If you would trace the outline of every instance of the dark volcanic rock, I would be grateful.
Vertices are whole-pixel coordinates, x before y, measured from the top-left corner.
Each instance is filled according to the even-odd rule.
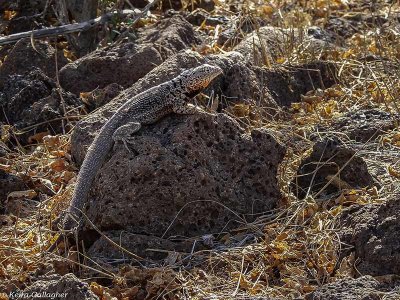
[[[20,190],[24,190],[27,188],[26,187],[22,179],[17,176],[8,173],[3,170],[0,169],[0,201],[2,202],[6,200],[7,199],[7,195],[11,192]],[[1,206],[0,208],[0,213],[1,211]]]
[[[188,2],[186,2],[179,0],[166,0],[168,1],[163,1],[161,2],[161,6],[162,10],[180,10],[185,7],[184,11],[187,10],[191,11],[195,9],[200,8],[204,9],[208,11],[212,11],[214,9],[215,5],[215,4],[214,0],[200,0]],[[148,3],[148,1],[144,0],[134,0],[130,2],[132,3],[132,5],[136,7],[141,8],[145,7]],[[169,14],[169,11],[165,12]]]
[[[90,289],[87,283],[80,280],[74,275],[70,273],[65,275],[61,277],[57,276],[50,277],[49,279],[37,281],[23,291],[25,293],[38,293],[41,295],[40,299],[55,299],[60,298],[68,300],[74,300],[78,299],[87,300],[97,300],[99,299]]]
[[[77,126],[75,130],[80,139],[79,143],[72,143],[72,151],[76,160],[80,165],[84,157],[83,147],[73,148],[76,144],[88,146],[94,137],[95,132],[104,124],[105,118],[109,118],[125,101],[150,88],[173,78],[178,75],[185,69],[194,67],[206,63],[218,65],[225,73],[217,79],[203,92],[208,95],[215,94],[221,98],[219,110],[226,108],[226,103],[245,103],[261,105],[277,110],[281,105],[288,105],[292,102],[299,101],[302,95],[309,89],[323,86],[327,87],[334,82],[326,79],[325,84],[319,79],[321,73],[318,69],[330,72],[330,65],[321,62],[305,65],[289,70],[284,68],[272,70],[252,66],[244,62],[244,57],[240,53],[232,52],[225,55],[211,55],[204,58],[195,52],[185,51],[177,54],[155,68],[129,88],[99,110],[92,116],[81,121]],[[315,82],[311,82],[314,77]]]
[[[339,132],[346,135],[353,140],[364,143],[371,139],[372,140],[381,135],[386,131],[394,129],[396,125],[396,120],[400,120],[399,116],[393,116],[389,113],[375,109],[370,109],[368,110],[362,110],[348,113],[344,116],[335,120],[329,128],[321,128],[320,131],[329,130]]]
[[[174,15],[170,18],[166,18],[155,24],[146,28],[142,31],[137,32],[139,37],[137,41],[138,44],[146,44],[155,45],[164,60],[176,53],[184,49],[189,49],[192,45],[201,44],[202,38],[186,20],[182,15]]]
[[[2,141],[0,141],[0,157],[4,157],[9,151],[9,149],[6,144]],[[2,126],[2,125],[0,122],[0,134],[2,134],[2,128],[1,130]]]
[[[17,0],[0,0],[0,12],[7,10],[16,12],[16,15],[10,20],[6,21],[2,18],[2,23],[6,23],[4,33],[7,35],[20,32],[29,31],[34,29],[38,29],[42,27],[50,27],[50,24],[46,21],[48,16],[52,13],[48,9],[45,17],[41,15],[43,12],[46,4],[46,0],[23,1]]]
[[[260,85],[264,82],[271,94],[271,95],[279,106],[290,106],[292,103],[301,101],[301,95],[305,95],[309,91],[328,88],[336,83],[336,67],[332,63],[321,61],[317,61],[309,63],[296,66],[271,69],[267,74],[264,70],[264,76],[263,80],[260,80]]]
[[[133,136],[134,140],[129,152],[122,144],[118,144],[108,160],[99,171],[88,198],[87,216],[103,231],[116,229],[139,234],[160,236],[167,230],[166,236],[177,235],[191,237],[208,233],[216,233],[236,227],[243,217],[248,221],[254,219],[254,215],[267,211],[276,206],[280,193],[276,178],[278,165],[285,155],[285,148],[264,130],[255,130],[247,135],[234,120],[223,114],[213,115],[201,114],[190,116],[169,116],[153,125],[144,127],[139,133]],[[83,228],[83,238],[91,234],[90,225],[86,224]],[[75,137],[72,142],[79,145],[80,136]]]
[[[151,69],[162,62],[161,54],[152,46],[143,47],[135,45],[134,43],[122,43],[111,48],[99,49],[65,66],[60,72],[60,83],[63,88],[76,94],[91,91],[97,88],[103,88],[109,84],[116,83],[126,87],[132,84],[140,78],[147,74]]]
[[[356,258],[358,262],[356,266],[358,271],[362,274],[367,274],[375,276],[390,274],[400,274],[400,221],[399,217],[400,209],[400,194],[380,205],[353,206],[345,210],[340,220],[341,232],[341,240],[346,243],[354,246]]]
[[[216,89],[221,91],[221,94],[232,102],[263,103],[264,106],[274,108],[272,107],[290,106],[291,103],[301,101],[301,96],[309,91],[319,88],[326,88],[332,86],[335,82],[335,68],[332,64],[319,61],[312,63],[290,67],[279,67],[272,69],[267,69],[253,66],[239,61],[242,55],[236,55],[235,63],[232,65],[219,65],[225,70],[220,87]],[[214,61],[218,62],[218,58]]]
[[[116,83],[113,83],[108,85],[102,89],[96,89],[86,95],[84,101],[90,112],[96,109],[101,107],[109,102],[114,98],[119,95],[120,92],[124,90],[123,87]],[[82,94],[81,97],[82,99]]]
[[[123,43],[99,49],[65,66],[60,72],[60,81],[63,88],[76,94],[83,92],[87,92],[97,88],[103,88],[109,84],[116,83],[126,88],[134,83],[170,56],[183,49],[189,48],[194,44],[198,44],[200,41],[199,35],[195,33],[191,25],[182,16],[176,15],[171,18],[163,20],[139,33],[139,37],[134,43],[130,42]]]
[[[342,16],[335,16],[333,15],[329,17],[325,26],[326,30],[343,38],[347,39],[351,37],[357,33],[362,33],[372,27],[376,28],[380,28],[384,24],[388,22],[387,16],[374,14],[375,15],[371,15],[360,13],[354,14],[346,14]]]
[[[374,180],[370,173],[364,160],[357,154],[353,157],[355,150],[344,144],[336,137],[327,136],[323,139],[315,143],[311,155],[305,160],[302,163],[298,170],[297,177],[292,183],[295,194],[301,197],[305,196],[311,184],[310,192],[314,193],[319,192],[326,184],[329,181],[328,176],[333,176],[344,166],[345,166],[338,176],[343,181],[354,188],[368,187],[374,184]],[[333,185],[329,185],[322,194],[329,194],[338,191],[337,187]]]
[[[17,129],[21,129],[31,125],[39,124],[34,129],[37,133],[48,130],[52,133],[59,133],[62,131],[61,122],[59,118],[64,116],[64,110],[59,92],[57,91],[55,82],[38,69],[35,69],[24,75],[10,75],[4,82],[4,87],[0,93],[0,108],[2,105],[4,113],[0,115],[0,121],[14,125]],[[63,98],[66,111],[71,111],[73,108],[81,105],[80,101],[75,95],[61,91]],[[19,141],[24,144],[27,142],[27,137],[35,132],[30,131],[18,136]]]
[[[202,9],[197,9],[188,15],[187,15],[186,19],[192,24],[198,26],[202,25],[204,21],[204,25],[211,26],[215,26],[219,24],[221,24],[228,23],[229,19],[227,17],[223,16],[214,16],[210,14],[206,11]]]
[[[15,45],[9,53],[0,68],[0,88],[2,88],[10,75],[14,76],[18,74],[20,75],[24,74],[33,69],[40,68],[43,72],[43,73],[52,79],[55,79],[56,75],[55,59],[55,49],[47,43],[39,40],[34,41],[36,50],[32,48],[30,41],[20,40]],[[63,67],[67,62],[66,58],[63,56],[62,51],[58,51],[57,55],[58,65],[59,68]]]
[[[348,278],[337,281],[333,283],[323,285],[313,292],[305,296],[305,300],[352,300],[356,299],[371,300],[378,300],[382,299],[393,300],[399,299],[400,295],[400,286],[395,288],[379,282],[370,276],[364,276],[356,279]]]

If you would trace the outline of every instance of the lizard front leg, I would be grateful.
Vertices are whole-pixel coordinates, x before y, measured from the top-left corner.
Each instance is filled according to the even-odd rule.
[[[204,112],[201,108],[192,104],[188,103],[184,101],[178,101],[180,102],[175,102],[172,108],[174,113],[179,114],[191,114],[200,113]]]
[[[115,130],[112,137],[115,143],[116,142],[121,141],[123,142],[126,149],[130,152],[132,151],[128,148],[128,143],[132,143],[132,140],[131,135],[137,132],[141,128],[141,124],[138,122],[130,122],[126,124],[121,126]]]

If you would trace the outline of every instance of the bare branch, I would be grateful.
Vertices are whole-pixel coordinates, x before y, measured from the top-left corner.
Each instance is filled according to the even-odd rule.
[[[109,21],[113,16],[117,15],[126,16],[130,14],[135,14],[135,12],[131,10],[124,10],[119,12],[117,11],[107,13],[97,18],[86,21],[79,23],[69,24],[51,28],[47,28],[18,33],[3,37],[0,38],[0,45],[14,43],[24,38],[42,38],[51,36],[62,35],[79,32],[85,31],[98,25],[103,24]],[[142,12],[138,14],[138,15],[142,15]]]

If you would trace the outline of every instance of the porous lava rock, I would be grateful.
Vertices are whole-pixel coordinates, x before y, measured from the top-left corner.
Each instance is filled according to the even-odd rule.
[[[96,109],[101,107],[109,102],[114,98],[121,92],[125,89],[120,85],[116,83],[112,83],[101,89],[96,89],[91,92],[81,94],[81,98],[85,98],[84,99],[85,104],[89,111],[92,111]]]
[[[353,36],[358,33],[360,34],[369,28],[374,27],[384,30],[391,27],[386,23],[389,23],[389,19],[387,15],[381,14],[372,15],[357,13],[355,14],[346,14],[342,16],[338,16],[332,15],[328,17],[325,26],[325,30],[331,33],[339,36],[345,39],[351,38]]]
[[[40,299],[53,299],[60,298],[68,300],[74,300],[78,299],[87,300],[97,300],[99,299],[90,289],[88,284],[84,282],[79,279],[73,274],[69,273],[61,277],[56,275],[52,276],[48,277],[50,278],[37,281],[23,291],[24,293],[31,294],[35,294],[40,295]],[[18,293],[18,290],[13,292]]]
[[[146,75],[107,104],[102,107],[92,115],[78,123],[73,138],[79,137],[79,141],[72,144],[72,151],[78,164],[81,164],[84,157],[83,147],[74,148],[74,145],[83,145],[88,148],[96,132],[113,113],[124,103],[138,94],[148,89],[171,79],[180,74],[183,70],[195,67],[205,63],[217,65],[223,69],[224,73],[213,81],[203,93],[209,96],[214,95],[220,98],[218,111],[222,111],[228,104],[245,103],[269,107],[274,112],[281,107],[300,100],[302,95],[311,89],[318,87],[329,87],[335,81],[328,76],[321,82],[319,70],[325,70],[328,74],[331,70],[331,66],[322,62],[311,63],[290,70],[285,68],[275,69],[267,69],[253,66],[244,62],[244,56],[237,52],[231,52],[225,55],[211,55],[204,57],[193,51],[187,50],[174,55],[152,70]]]
[[[155,124],[143,127],[137,134],[133,135],[133,144],[127,149],[121,144],[116,145],[109,158],[98,173],[88,197],[86,215],[101,231],[118,230],[138,234],[159,236],[181,236],[192,237],[209,233],[217,233],[235,227],[244,222],[254,220],[255,216],[276,207],[277,202],[281,196],[277,181],[277,169],[285,153],[285,148],[270,134],[265,130],[261,129],[247,133],[232,119],[224,114],[212,115],[204,113],[190,116],[168,116]],[[85,223],[82,230],[82,238],[90,239],[93,233],[90,224]],[[72,143],[76,143],[76,137]]]
[[[19,40],[8,54],[0,67],[0,89],[4,87],[5,81],[8,81],[8,76],[22,75],[34,69],[41,69],[45,75],[52,79],[56,79],[56,70],[55,59],[57,59],[58,67],[59,68],[63,67],[67,62],[67,60],[63,55],[62,51],[58,51],[56,56],[55,54],[56,50],[46,42],[38,40],[35,41],[35,50],[32,46],[31,42],[26,40]]]
[[[312,62],[301,64],[294,66],[277,67],[270,69],[261,68],[263,76],[259,78],[259,86],[265,85],[269,91],[272,97],[278,106],[289,106],[293,103],[301,101],[301,96],[310,91],[329,88],[337,82],[336,77],[337,71],[334,64],[324,61],[317,60]]]
[[[60,72],[60,83],[63,88],[76,94],[83,92],[88,92],[98,88],[103,88],[108,85],[113,83],[117,83],[126,87],[133,83],[145,75],[153,68],[162,62],[162,58],[157,49],[152,46],[143,47],[139,46],[134,43],[129,42],[116,45],[111,48],[101,48],[65,66]]]
[[[6,35],[33,30],[45,27],[50,27],[50,25],[47,18],[51,16],[51,10],[45,11],[46,0],[23,1],[15,0],[9,0],[5,1],[0,1],[0,12],[9,11],[13,11],[16,15],[12,18],[7,20],[7,18],[3,18],[0,26],[2,33],[6,34]],[[4,31],[2,30],[4,27]]]
[[[247,85],[238,84],[244,82],[237,72],[229,73],[230,69],[239,64],[243,57],[239,54],[233,52],[226,56],[214,56],[205,58],[195,52],[188,50],[180,53],[170,58],[162,64],[155,68],[129,88],[125,90],[117,97],[94,113],[77,124],[72,138],[74,142],[72,144],[72,153],[78,164],[82,163],[85,154],[82,150],[90,144],[99,128],[104,124],[105,120],[111,116],[117,110],[119,106],[140,93],[145,91],[150,88],[173,78],[180,74],[183,70],[195,67],[202,64],[207,63],[215,64],[221,67],[226,73],[218,78],[206,89],[202,92],[209,95],[215,91],[223,90],[226,97],[239,98],[243,100],[244,95],[250,91],[256,91],[258,88],[256,78],[253,72],[241,63],[242,71],[250,73],[247,77]],[[274,103],[270,96],[270,103]],[[79,148],[74,146],[79,144]]]
[[[10,150],[7,146],[3,141],[0,141],[0,157],[2,157],[6,156],[6,155]],[[0,134],[3,134],[2,129],[3,123],[2,125],[0,121]]]
[[[7,195],[14,191],[23,190],[27,189],[23,181],[20,177],[10,174],[5,171],[0,169],[0,203],[3,203],[6,199],[7,201]],[[2,208],[0,205],[0,213],[2,212]]]
[[[329,128],[321,127],[320,131],[328,130],[331,131],[339,132],[346,135],[349,139],[364,143],[370,140],[374,140],[375,139],[384,133],[395,128],[396,124],[400,119],[399,115],[395,115],[376,109],[367,109],[365,110],[353,111],[333,121]]]
[[[349,185],[353,188],[360,188],[369,187],[376,183],[374,179],[368,170],[367,165],[363,158],[351,147],[347,145],[341,140],[335,136],[329,135],[314,143],[312,152],[309,157],[304,160],[299,167],[297,175],[292,184],[294,193],[300,197],[306,196],[308,189],[313,193],[318,193],[330,180],[331,176],[335,176]],[[331,183],[320,195],[325,195],[340,191],[338,187]]]
[[[356,299],[371,300],[377,300],[381,299],[394,300],[399,299],[400,295],[400,286],[396,287],[387,284],[381,283],[371,276],[363,276],[355,279],[351,278],[342,279],[335,282],[323,285],[313,292],[305,296],[305,300],[352,300]]]
[[[340,232],[341,240],[350,245],[354,246],[355,255],[357,263],[356,268],[362,274],[368,274],[374,276],[393,274],[400,274],[400,220],[398,216],[400,211],[400,195],[396,194],[384,203],[380,205],[367,205],[363,206],[355,205],[345,210],[340,220]]]
[[[199,34],[195,32],[191,24],[186,21],[181,15],[174,15],[173,17],[162,20],[156,24],[138,33],[138,38],[133,42],[123,42],[99,49],[67,65],[60,70],[60,82],[63,88],[76,94],[83,92],[87,92],[97,88],[103,88],[109,84],[116,83],[126,88],[133,84],[154,68],[162,63],[165,59],[181,50],[189,48],[193,45],[199,44],[201,40]]]
[[[56,83],[39,69],[34,69],[22,75],[12,75],[8,76],[4,83],[4,87],[0,93],[0,107],[2,107],[4,113],[0,115],[0,122],[8,123],[15,126],[16,129],[24,129],[24,133],[18,136],[19,143],[26,144],[28,141],[28,137],[38,132],[48,131],[54,134],[62,132],[62,117],[64,117],[66,112],[69,112],[78,107],[82,104],[79,99],[75,95],[56,88]],[[25,128],[31,125],[31,131]]]

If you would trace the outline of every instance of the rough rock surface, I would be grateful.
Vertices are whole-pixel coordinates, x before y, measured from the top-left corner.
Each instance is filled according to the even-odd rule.
[[[26,187],[22,179],[17,176],[10,174],[5,171],[0,169],[0,203],[1,203],[7,199],[7,195],[11,192],[21,190],[25,190]],[[2,209],[1,205],[0,208],[0,214],[2,210]]]
[[[185,17],[188,21],[190,23],[194,25],[199,26],[204,23],[204,25],[211,26],[215,26],[219,24],[224,24],[228,23],[229,19],[226,17],[222,15],[212,15],[203,9],[196,9]]]
[[[198,34],[194,31],[192,26],[182,16],[176,15],[171,18],[165,19],[139,33],[138,39],[134,42],[126,42],[99,49],[67,65],[60,70],[60,82],[63,88],[76,94],[83,92],[87,92],[97,88],[103,88],[109,84],[113,83],[117,83],[126,88],[134,83],[170,56],[179,51],[188,48],[201,41]]]
[[[16,12],[15,17],[8,21],[3,18],[0,26],[1,33],[10,34],[27,31],[35,29],[39,29],[42,26],[50,27],[50,24],[46,23],[46,18],[42,18],[40,14],[44,11],[46,0],[23,1],[17,0],[8,0],[6,1],[0,1],[0,11],[12,11]],[[4,32],[1,28],[2,26],[4,28]],[[46,14],[49,15],[49,10]]]
[[[318,131],[329,130],[338,132],[342,134],[346,134],[349,139],[364,143],[371,139],[372,140],[387,131],[395,128],[396,124],[396,119],[399,120],[399,116],[395,117],[389,113],[375,109],[370,109],[368,110],[363,110],[352,112],[350,112],[344,116],[339,118],[333,122],[329,128],[322,128]]]
[[[289,105],[293,102],[300,100],[302,94],[315,87],[328,87],[334,83],[332,76],[323,76],[323,81],[319,80],[319,71],[314,72],[309,70],[315,69],[325,70],[330,74],[330,66],[319,62],[302,66],[291,70],[283,69],[269,70],[244,64],[244,56],[236,52],[232,52],[224,56],[211,55],[205,58],[192,51],[185,51],[177,54],[155,68],[137,82],[91,116],[83,120],[77,125],[73,139],[80,138],[72,144],[72,151],[77,163],[81,164],[84,157],[83,147],[74,148],[75,145],[89,146],[99,128],[104,124],[105,118],[109,118],[123,102],[154,86],[171,79],[181,73],[183,69],[191,68],[204,63],[216,64],[224,70],[224,74],[216,79],[203,93],[209,95],[213,94],[219,96],[220,110],[226,107],[226,103],[246,103],[262,105],[276,109],[283,105]],[[315,78],[315,82],[309,79]]]
[[[0,114],[0,121],[14,125],[17,129],[21,129],[31,125],[41,124],[34,127],[33,131],[29,131],[22,135],[18,136],[19,141],[24,144],[27,142],[27,137],[35,133],[48,130],[52,133],[60,133],[62,129],[61,124],[60,117],[64,116],[64,110],[59,92],[57,91],[55,82],[38,69],[34,69],[23,75],[11,75],[4,81],[4,87],[0,93],[0,108],[2,105],[4,113]],[[71,111],[73,108],[81,105],[80,100],[73,94],[61,91],[66,111]]]
[[[356,258],[359,263],[356,266],[358,271],[362,274],[367,274],[375,276],[390,274],[400,274],[400,220],[398,216],[400,209],[400,195],[397,195],[381,205],[352,206],[346,210],[340,220],[341,232],[341,240],[346,243],[354,246]]]
[[[0,141],[0,157],[2,157],[6,156],[6,154],[10,151],[6,144],[2,141]],[[0,121],[0,134],[3,134],[2,129],[2,124]]]
[[[155,68],[137,82],[95,113],[87,118],[78,123],[73,135],[72,152],[74,157],[78,164],[82,163],[85,154],[82,150],[90,144],[99,128],[104,124],[105,118],[109,118],[118,108],[122,103],[140,93],[150,88],[173,78],[181,73],[183,69],[191,68],[207,62],[218,65],[227,71],[235,66],[239,64],[243,67],[242,71],[253,72],[240,62],[243,57],[239,54],[232,53],[231,55],[225,57],[215,56],[207,59],[192,51],[186,51],[177,54],[166,61],[161,65]],[[244,82],[237,72],[231,74],[227,72],[224,76],[220,76],[211,86],[203,92],[209,95],[214,89],[217,93],[221,89],[226,97],[239,98],[250,90],[256,91],[257,87],[254,72],[252,77],[247,80],[247,85],[243,84],[239,85],[239,82]],[[271,96],[269,104],[274,102]],[[79,144],[79,148],[74,146]]]
[[[333,283],[323,285],[315,291],[305,296],[305,300],[352,300],[356,299],[371,300],[381,300],[379,299],[394,300],[399,299],[400,295],[400,287],[395,288],[385,284],[380,283],[371,276],[364,276],[356,279],[350,278],[343,279]]]
[[[190,116],[169,116],[154,125],[145,127],[137,134],[133,136],[134,140],[129,152],[122,144],[118,144],[108,160],[98,173],[88,198],[86,214],[101,231],[114,230],[122,230],[139,234],[160,236],[167,230],[166,236],[194,236],[209,233],[215,233],[232,228],[242,222],[254,219],[254,214],[262,213],[276,206],[280,193],[276,178],[278,165],[285,155],[285,148],[264,130],[255,130],[247,135],[234,120],[223,114],[203,114]],[[85,224],[82,230],[90,233],[90,225]]]
[[[319,192],[326,184],[329,181],[328,176],[333,176],[346,164],[347,164],[340,173],[338,177],[352,187],[357,188],[367,187],[374,184],[374,180],[369,172],[366,164],[362,157],[357,154],[353,157],[355,150],[345,144],[335,136],[328,136],[315,143],[311,155],[303,161],[298,171],[297,176],[292,183],[294,192],[297,196],[304,197],[311,184],[310,192],[314,193]],[[325,190],[322,195],[333,193],[339,191],[337,186],[330,184]],[[351,158],[351,162],[347,163]]]
[[[369,28],[374,27],[381,27],[389,21],[387,15],[381,14],[370,15],[366,14],[358,13],[356,14],[348,14],[341,16],[337,16],[333,15],[329,17],[325,26],[326,30],[331,33],[347,39],[353,36],[354,34],[363,32]]]
[[[305,95],[309,91],[317,89],[323,89],[331,87],[336,81],[336,67],[330,63],[322,61],[317,61],[290,67],[270,69],[269,72],[262,68],[264,76],[259,81],[259,86],[266,85],[274,101],[280,106],[289,106],[293,103],[301,100],[301,95]]]
[[[121,92],[124,90],[122,86],[116,83],[112,83],[101,89],[96,89],[89,93],[85,93],[81,94],[81,98],[84,98],[82,102],[85,102],[87,108],[91,111],[101,107],[109,102],[114,98]]]
[[[91,115],[79,122],[75,128],[72,137],[71,151],[74,158],[79,166],[82,162],[86,152],[85,148],[89,146],[99,130],[104,123],[124,102],[138,94],[154,86],[171,79],[181,73],[182,68],[190,68],[199,65],[205,61],[199,54],[191,52],[188,54],[184,52],[173,57],[151,71],[144,77],[139,80],[131,87],[125,90],[110,102]]]
[[[24,74],[33,69],[38,68],[42,70],[44,74],[53,79],[55,79],[56,72],[55,61],[55,49],[47,43],[39,40],[34,41],[36,50],[32,48],[30,41],[20,40],[15,45],[9,53],[0,68],[0,88],[2,88],[10,75],[14,76],[18,74],[20,75]],[[63,56],[62,51],[58,51],[57,55],[58,67],[60,68],[64,66],[67,62],[66,58]]]
[[[97,300],[99,299],[89,288],[88,284],[80,280],[74,275],[70,273],[63,276],[54,276],[54,278],[50,278],[45,280],[41,280],[34,283],[22,292],[27,293],[39,293],[45,297],[39,297],[42,299],[55,299],[60,298],[68,300],[74,300],[78,299],[87,300]],[[64,294],[61,297],[60,294]],[[46,294],[48,295],[46,298]]]

